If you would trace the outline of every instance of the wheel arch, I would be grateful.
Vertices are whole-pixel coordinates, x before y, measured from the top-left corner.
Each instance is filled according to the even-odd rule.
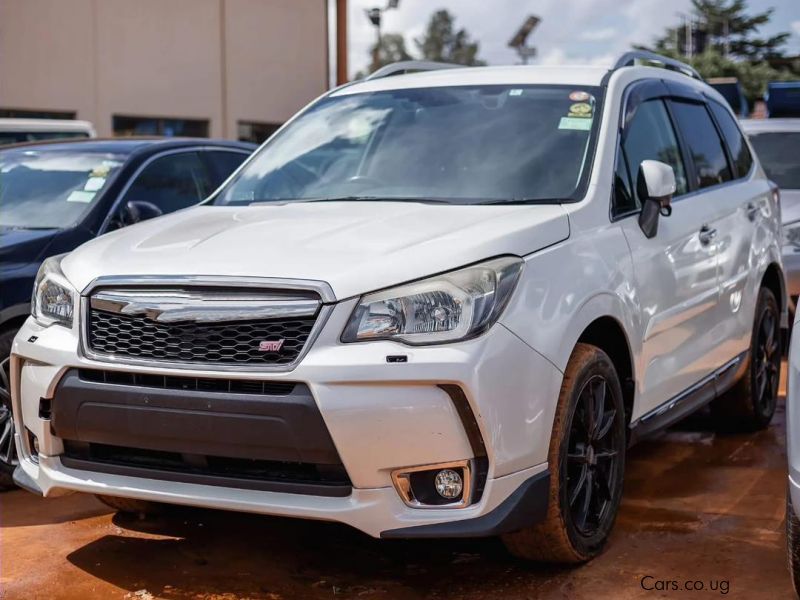
[[[627,420],[629,422],[633,413],[636,387],[636,358],[640,352],[640,347],[635,345],[635,337],[628,332],[635,331],[634,324],[621,299],[613,294],[607,293],[596,296],[590,300],[579,310],[567,336],[559,358],[564,369],[577,343],[587,343],[598,347],[608,355],[619,374]]]
[[[785,328],[789,324],[784,321],[784,316],[787,315],[788,303],[786,293],[786,286],[785,281],[781,267],[777,262],[770,262],[767,266],[760,280],[760,287],[765,287],[773,293],[778,303],[779,310],[781,314],[781,326]]]

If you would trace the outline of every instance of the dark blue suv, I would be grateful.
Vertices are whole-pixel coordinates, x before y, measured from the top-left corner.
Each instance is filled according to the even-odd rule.
[[[0,151],[0,361],[8,355],[15,332],[28,315],[34,279],[41,263],[46,257],[70,251],[92,238],[118,228],[196,204],[207,196],[250,155],[256,146],[251,144],[203,139],[127,139],[35,143],[9,147]]]

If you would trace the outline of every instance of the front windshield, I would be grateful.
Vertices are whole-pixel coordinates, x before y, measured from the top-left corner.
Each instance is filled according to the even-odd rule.
[[[800,156],[800,132],[767,132],[750,135],[750,140],[767,175],[771,179],[782,189],[800,189],[800,164],[797,157]]]
[[[0,226],[31,229],[66,228],[75,225],[92,206],[125,159],[121,154],[66,151],[51,149],[18,149],[0,152]]]
[[[587,176],[593,152],[600,88],[532,85],[493,85],[407,89],[330,96],[315,104],[270,141],[213,200],[214,205],[241,205],[274,201],[347,199],[444,201],[457,204],[518,201],[565,201],[576,198]]]

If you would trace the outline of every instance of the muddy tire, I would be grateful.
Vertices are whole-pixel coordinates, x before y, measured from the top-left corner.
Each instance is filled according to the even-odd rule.
[[[97,499],[108,506],[119,512],[130,514],[147,516],[160,514],[164,512],[164,505],[154,502],[142,500],[103,495],[96,495]]]
[[[786,509],[786,523],[788,564],[793,586],[796,595],[800,595],[800,523],[792,505],[791,497],[787,492]]]
[[[777,402],[781,363],[780,311],[774,295],[768,288],[760,288],[751,338],[751,345],[745,372],[739,381],[728,391],[712,402],[711,409],[714,422],[717,428],[723,431],[754,431],[766,428],[770,423],[774,414]]]
[[[534,526],[503,536],[503,540],[511,553],[521,558],[538,561],[572,564],[585,562],[602,552],[614,524],[622,493],[626,442],[624,405],[618,375],[609,357],[597,347],[578,343],[569,360],[560,392],[549,449],[550,491],[547,515],[544,521]]]

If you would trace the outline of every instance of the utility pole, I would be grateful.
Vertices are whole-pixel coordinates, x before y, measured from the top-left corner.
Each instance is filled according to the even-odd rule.
[[[347,31],[347,0],[336,0],[336,85],[342,85],[348,81]]]
[[[371,70],[374,71],[380,66],[380,51],[382,39],[381,32],[382,17],[385,10],[397,9],[400,0],[388,0],[387,5],[383,8],[377,7],[369,9],[365,9],[365,14],[369,20],[376,29],[376,43],[372,55],[372,61]]]

